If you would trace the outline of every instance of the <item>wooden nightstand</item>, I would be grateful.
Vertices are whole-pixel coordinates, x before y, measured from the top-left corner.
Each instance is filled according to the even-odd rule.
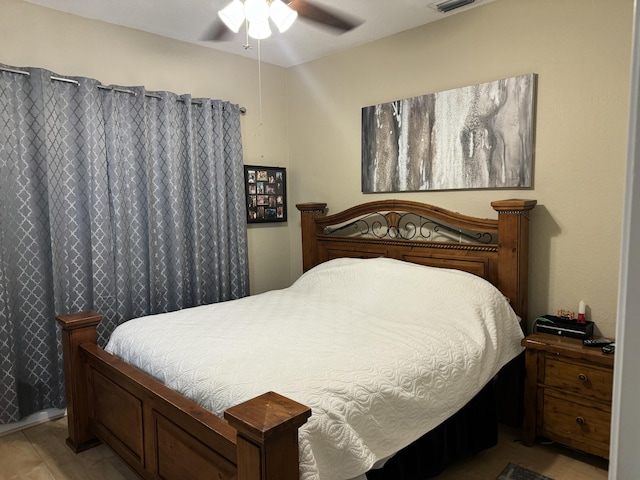
[[[532,446],[537,435],[577,449],[609,459],[610,426],[614,355],[603,354],[600,347],[584,347],[581,340],[539,333],[528,335],[521,343],[526,348],[525,359],[526,368],[525,387],[525,412],[523,445]]]

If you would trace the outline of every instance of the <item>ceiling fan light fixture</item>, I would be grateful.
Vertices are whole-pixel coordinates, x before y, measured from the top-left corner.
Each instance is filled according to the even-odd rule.
[[[235,33],[237,33],[245,21],[245,17],[244,4],[239,0],[234,0],[221,10],[218,11],[218,15],[225,25]]]
[[[253,38],[259,40],[266,39],[272,34],[268,20],[261,22],[250,21],[248,28],[248,35]]]
[[[269,14],[271,19],[275,24],[280,32],[283,33],[293,24],[297,17],[298,13],[280,0],[272,0],[272,1],[269,7]]]
[[[254,39],[265,39],[272,35],[271,28],[269,24],[269,20],[273,21],[280,32],[284,32],[293,24],[299,14],[281,0],[234,0],[217,13],[220,18],[228,28],[237,33],[244,23],[247,28],[247,34]]]
[[[269,5],[267,0],[245,0],[244,5],[244,13],[247,19],[250,23],[260,23],[267,22],[269,18]]]

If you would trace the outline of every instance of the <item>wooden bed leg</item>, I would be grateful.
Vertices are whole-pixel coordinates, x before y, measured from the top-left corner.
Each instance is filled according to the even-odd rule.
[[[237,430],[237,450],[238,480],[299,480],[298,428],[306,422],[311,413],[309,408],[299,403],[273,392],[269,392],[241,404],[232,407],[225,411],[224,416],[228,423]]]
[[[101,443],[91,431],[89,424],[89,410],[87,378],[83,353],[79,350],[80,345],[90,343],[97,344],[97,336],[96,327],[103,317],[95,312],[88,311],[72,314],[60,315],[55,318],[62,327],[62,335],[65,381],[65,389],[67,405],[68,425],[69,436],[66,441],[69,447],[77,453]]]
[[[320,263],[320,259],[314,258],[317,254],[318,250],[316,246],[316,235],[321,232],[316,231],[317,229],[314,218],[324,216],[327,203],[302,203],[296,205],[297,209],[301,212],[301,223],[303,254],[303,273]]]

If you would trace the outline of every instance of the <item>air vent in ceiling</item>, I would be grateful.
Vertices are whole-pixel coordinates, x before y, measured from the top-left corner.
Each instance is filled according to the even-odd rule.
[[[447,0],[436,5],[436,9],[440,12],[445,13],[457,9],[475,2],[475,0]]]

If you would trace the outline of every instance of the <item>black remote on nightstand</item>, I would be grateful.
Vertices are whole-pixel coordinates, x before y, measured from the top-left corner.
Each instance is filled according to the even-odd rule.
[[[613,340],[602,338],[593,338],[589,339],[584,339],[582,344],[586,347],[602,347],[609,344],[613,343]]]
[[[611,343],[602,347],[602,352],[606,354],[614,354],[615,352],[615,343]]]

